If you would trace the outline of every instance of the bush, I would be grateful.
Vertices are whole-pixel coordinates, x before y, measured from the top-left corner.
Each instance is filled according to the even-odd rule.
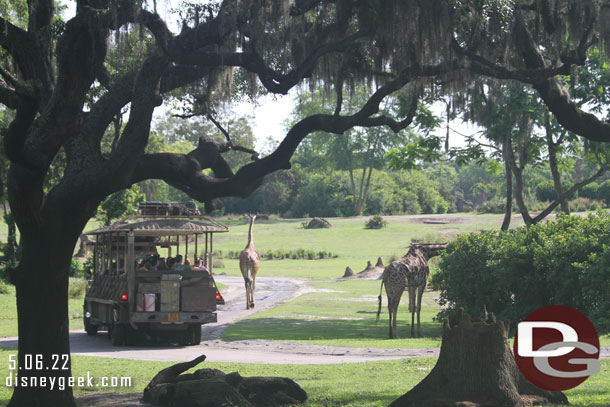
[[[599,186],[597,195],[597,199],[604,201],[606,205],[610,205],[610,180],[606,180],[600,185]]]
[[[480,205],[476,208],[477,212],[484,213],[504,213],[505,209],[506,201],[505,199],[494,199],[485,202]]]
[[[213,259],[212,264],[214,269],[215,268],[224,268],[225,266],[222,260],[217,259]]]
[[[1,279],[0,280],[0,294],[8,294],[9,292],[9,285],[8,283]]]
[[[365,222],[365,228],[368,229],[379,229],[383,228],[388,225],[387,224],[387,220],[386,222],[382,217],[377,215],[378,216],[374,216]]]
[[[84,267],[85,269],[84,263],[74,258],[72,258],[69,272],[69,276],[72,277],[78,277],[83,278],[84,276]]]
[[[598,196],[599,184],[593,182],[589,184],[582,187],[579,191],[579,196],[593,200],[599,200]]]
[[[440,319],[458,307],[462,307],[472,315],[479,315],[484,305],[499,318],[511,321],[513,326],[534,310],[546,305],[561,304],[576,308],[588,316],[599,330],[610,331],[610,253],[606,249],[610,244],[610,215],[601,212],[585,218],[561,215],[554,221],[506,232],[485,232],[459,236],[449,247],[439,264],[440,270],[434,278],[434,283],[441,291],[441,305],[449,306],[438,315]]]
[[[553,201],[557,199],[557,195],[555,189],[553,180],[547,180],[539,183],[536,187],[536,198],[540,201]],[[568,181],[562,183],[563,190],[564,192],[571,188],[574,185]],[[567,197],[571,200],[577,198],[577,193],[574,193]]]
[[[585,211],[596,210],[600,209],[602,205],[600,201],[593,200],[586,198],[580,197],[576,199],[569,202],[570,211],[579,212]]]
[[[72,299],[77,299],[81,298],[84,294],[87,286],[87,281],[81,278],[70,278],[69,281],[68,293],[68,297]]]

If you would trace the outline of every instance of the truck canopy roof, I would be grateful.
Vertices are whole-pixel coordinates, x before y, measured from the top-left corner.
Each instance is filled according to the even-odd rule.
[[[147,236],[188,235],[206,233],[217,233],[228,232],[228,227],[208,217],[203,216],[179,217],[174,217],[152,218],[146,216],[134,215],[123,219],[115,224],[105,227],[86,232],[87,235],[96,235],[112,233],[127,233],[132,230],[134,235]]]

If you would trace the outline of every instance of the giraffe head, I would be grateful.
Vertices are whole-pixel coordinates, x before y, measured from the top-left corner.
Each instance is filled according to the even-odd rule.
[[[245,217],[249,222],[253,222],[256,218],[256,215],[246,214]]]
[[[447,243],[427,243],[413,242],[409,249],[409,253],[414,251],[418,251],[423,254],[426,259],[427,260],[440,254],[440,251],[447,249],[448,245]]]

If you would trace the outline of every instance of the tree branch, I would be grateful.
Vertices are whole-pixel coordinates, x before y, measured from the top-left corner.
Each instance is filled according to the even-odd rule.
[[[610,123],[600,120],[594,115],[581,110],[572,100],[568,92],[556,78],[549,78],[533,84],[534,89],[538,91],[545,104],[564,128],[592,141],[610,142]],[[518,47],[527,69],[544,69],[546,65],[543,57],[520,13],[516,10],[515,29],[515,35],[518,40]]]
[[[18,106],[19,98],[15,90],[4,86],[0,85],[0,103],[4,105],[10,109],[16,109]]]
[[[592,176],[580,182],[575,184],[569,189],[562,194],[556,199],[543,211],[535,217],[531,219],[531,223],[537,223],[543,219],[557,207],[561,202],[561,201],[566,199],[581,188],[593,182],[602,176],[608,169],[605,165],[602,165],[598,172]]]
[[[408,126],[412,121],[416,111],[417,99],[412,102],[410,110],[406,118],[399,122],[384,116],[370,117],[379,111],[379,106],[385,97],[401,88],[415,77],[434,75],[448,72],[454,68],[454,63],[450,62],[432,66],[414,66],[405,70],[394,80],[379,88],[369,99],[359,111],[350,116],[328,115],[319,114],[307,117],[293,126],[275,151],[271,154],[257,161],[245,165],[233,176],[221,156],[221,146],[211,138],[201,138],[199,147],[188,155],[172,154],[152,154],[140,156],[130,181],[132,183],[151,178],[162,179],[171,185],[185,192],[195,199],[206,203],[206,207],[212,207],[209,203],[216,198],[227,196],[248,196],[261,184],[264,176],[280,169],[289,169],[292,155],[303,139],[312,132],[319,131],[340,134],[355,126],[372,126],[387,125],[396,131]],[[204,168],[212,168],[216,177],[212,177],[201,173]]]
[[[264,60],[257,54],[253,52],[240,52],[232,53],[212,52],[205,50],[190,53],[178,52],[173,52],[172,57],[178,62],[182,64],[204,66],[240,66],[250,71],[257,74],[262,83],[268,91],[281,94],[285,94],[301,80],[309,75],[315,64],[320,57],[329,53],[339,51],[351,43],[366,36],[364,32],[358,32],[340,40],[320,45],[309,55],[304,60],[298,67],[285,74],[279,72],[267,66]]]

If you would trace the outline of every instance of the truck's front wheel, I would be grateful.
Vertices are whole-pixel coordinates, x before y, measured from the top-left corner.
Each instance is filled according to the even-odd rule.
[[[98,332],[98,326],[92,325],[90,321],[90,318],[84,317],[84,327],[87,334],[87,335],[91,336],[95,336]]]

